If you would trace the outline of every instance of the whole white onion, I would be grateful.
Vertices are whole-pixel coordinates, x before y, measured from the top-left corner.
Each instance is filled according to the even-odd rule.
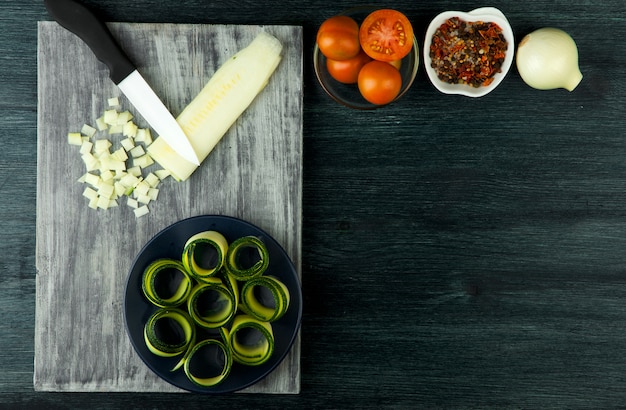
[[[544,90],[564,88],[572,92],[583,78],[578,65],[578,50],[576,44],[570,35],[560,29],[547,27],[539,29],[525,36],[518,46],[516,57],[516,64],[520,75],[525,83],[534,88]]]

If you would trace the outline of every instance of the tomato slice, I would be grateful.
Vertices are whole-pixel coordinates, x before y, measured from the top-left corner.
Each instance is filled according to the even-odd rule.
[[[360,27],[359,38],[361,46],[366,53],[374,59],[387,62],[401,59],[407,55],[411,50],[413,46],[414,34],[412,26],[407,17],[402,13],[398,11],[390,9],[381,9],[373,12],[367,16]]]

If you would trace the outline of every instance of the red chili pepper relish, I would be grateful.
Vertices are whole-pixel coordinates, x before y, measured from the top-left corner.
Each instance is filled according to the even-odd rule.
[[[429,52],[432,60],[431,66],[437,73],[440,80],[452,84],[466,84],[474,87],[487,86],[493,81],[493,76],[500,71],[503,63],[508,45],[500,27],[496,23],[479,21],[473,22],[467,22],[457,17],[449,19],[437,29],[433,36]]]

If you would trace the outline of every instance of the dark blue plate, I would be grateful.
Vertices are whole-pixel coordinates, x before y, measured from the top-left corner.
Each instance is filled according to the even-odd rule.
[[[135,350],[148,367],[163,379],[175,386],[192,392],[216,394],[233,392],[251,386],[262,379],[277,367],[291,349],[300,326],[302,311],[302,300],[301,287],[297,272],[290,258],[278,243],[269,235],[258,227],[236,218],[221,216],[196,216],[177,222],[164,229],[149,241],[138,254],[132,265],[126,286],[124,312],[127,333]],[[156,259],[161,258],[180,259],[184,245],[188,238],[195,234],[207,230],[219,231],[230,243],[241,236],[254,235],[261,239],[267,247],[270,257],[270,264],[266,273],[280,279],[290,291],[290,305],[285,315],[272,324],[275,341],[275,349],[271,358],[265,363],[259,366],[246,366],[234,362],[230,375],[215,387],[200,387],[189,380],[182,369],[172,372],[171,370],[180,358],[165,358],[154,355],[148,349],[144,341],[143,331],[145,323],[151,314],[158,309],[143,296],[141,283],[143,272],[146,266]]]

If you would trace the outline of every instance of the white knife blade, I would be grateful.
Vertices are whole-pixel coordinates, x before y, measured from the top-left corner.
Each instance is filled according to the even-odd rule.
[[[117,85],[133,105],[156,132],[160,136],[180,155],[188,161],[197,165],[200,165],[195,152],[187,137],[175,119],[159,98],[137,70],[135,70]]]

